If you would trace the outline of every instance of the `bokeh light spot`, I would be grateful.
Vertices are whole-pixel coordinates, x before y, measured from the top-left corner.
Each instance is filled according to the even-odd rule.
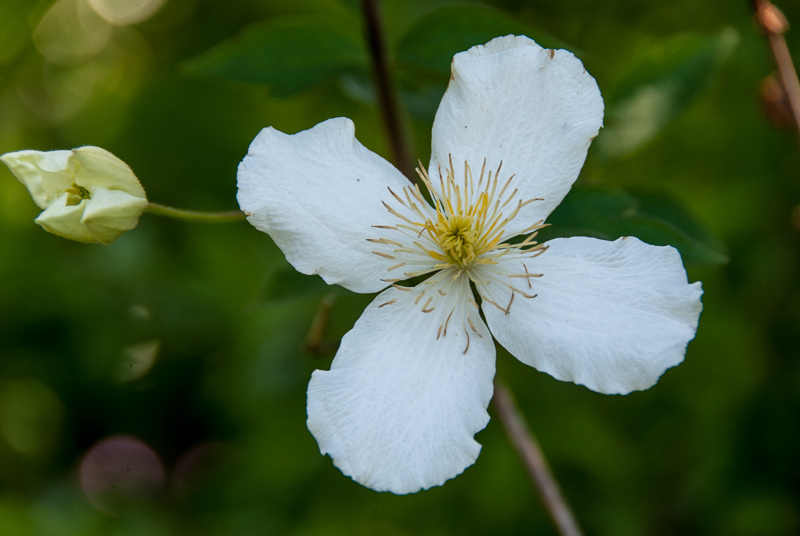
[[[143,22],[152,16],[162,7],[166,0],[87,0],[98,15],[110,23],[117,25],[128,25]]]
[[[64,414],[63,404],[59,398],[49,387],[35,379],[16,379],[0,385],[0,436],[14,449],[20,453],[33,457],[45,456],[52,451],[60,435]]]
[[[122,383],[133,381],[144,376],[150,371],[156,360],[160,347],[160,341],[156,340],[151,340],[128,346],[123,353],[123,358],[117,373],[117,380]]]
[[[133,436],[119,435],[106,438],[98,442],[85,454],[79,469],[81,487],[92,504],[100,510],[110,514],[124,514],[133,506],[156,496],[163,488],[165,481],[165,474],[163,466],[157,454],[146,444]]]
[[[111,35],[111,26],[82,0],[58,0],[43,16],[33,33],[33,40],[38,50],[48,60],[59,65],[74,65],[91,58],[104,49]]]
[[[177,496],[185,496],[201,484],[205,477],[215,469],[231,448],[224,443],[215,441],[198,444],[182,454],[177,461],[172,473],[172,489]]]

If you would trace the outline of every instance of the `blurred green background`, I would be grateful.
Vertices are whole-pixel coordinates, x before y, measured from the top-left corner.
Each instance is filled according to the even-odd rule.
[[[446,85],[451,54],[512,31],[575,52],[598,82],[607,104],[606,127],[594,143],[578,186],[552,218],[549,234],[636,235],[650,242],[680,247],[691,279],[704,281],[704,312],[685,361],[647,391],[622,397],[600,395],[531,370],[500,350],[497,373],[510,383],[583,527],[589,535],[790,535],[800,533],[800,287],[800,153],[797,134],[771,121],[761,97],[763,80],[774,70],[773,58],[744,1],[508,0],[473,4],[426,0],[384,0],[381,4],[395,76],[419,160],[428,162],[431,120]],[[294,274],[268,236],[243,223],[220,225],[187,224],[144,215],[138,227],[108,247],[74,243],[47,233],[32,222],[39,212],[25,189],[0,165],[0,535],[335,534],[556,534],[495,416],[477,438],[484,447],[476,464],[443,486],[408,496],[375,493],[352,482],[323,457],[305,426],[305,389],[312,369],[328,367],[332,353],[325,350],[349,329],[371,298],[327,287],[318,279]],[[0,4],[0,152],[101,145],[130,164],[154,202],[201,210],[235,210],[236,169],[254,135],[267,125],[292,133],[334,116],[352,117],[362,144],[389,157],[373,93],[359,4],[356,0],[140,0],[3,0]],[[102,452],[126,452],[150,469],[140,481],[115,480]],[[333,305],[322,345],[312,352],[305,340],[322,302]],[[779,3],[790,21],[800,28],[800,3]],[[787,34],[790,50],[800,59],[800,29]]]

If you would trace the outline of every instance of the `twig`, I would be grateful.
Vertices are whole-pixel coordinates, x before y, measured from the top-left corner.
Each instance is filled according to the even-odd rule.
[[[562,536],[583,536],[550,471],[542,453],[515,404],[508,388],[502,382],[497,382],[493,401],[502,422],[512,443],[518,451],[535,485],[538,489],[557,529]],[[376,0],[361,0],[363,8],[377,86],[379,102],[389,137],[394,163],[412,181],[414,165],[408,149],[408,137],[402,122],[397,101],[390,82],[387,56],[381,23]],[[307,347],[314,348],[321,339],[321,332],[318,325],[325,322],[329,313],[324,306],[324,302],[307,340]]]
[[[768,37],[778,69],[795,121],[795,125],[800,133],[800,83],[785,39],[783,35],[789,28],[788,22],[782,12],[768,0],[753,0],[757,22]]]
[[[531,479],[539,492],[554,524],[561,536],[582,536],[582,532],[561,492],[559,487],[537,442],[520,412],[508,387],[502,381],[497,381],[495,385],[495,391],[493,402],[495,408],[510,440],[520,455]]]
[[[306,337],[304,346],[307,351],[315,355],[322,355],[335,352],[338,348],[340,342],[324,341],[323,338],[328,325],[335,301],[335,296],[332,294],[327,294],[323,298],[316,312]]]
[[[369,42],[379,104],[382,111],[394,162],[400,171],[413,182],[414,172],[414,163],[409,150],[408,135],[403,124],[397,99],[390,79],[387,53],[383,30],[376,0],[362,0],[362,6],[366,24],[367,36]]]

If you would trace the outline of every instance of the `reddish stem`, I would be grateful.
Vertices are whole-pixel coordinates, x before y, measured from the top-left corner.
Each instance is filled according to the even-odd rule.
[[[520,456],[532,481],[538,490],[556,528],[561,536],[582,536],[583,534],[574,517],[568,504],[561,493],[559,486],[552,473],[541,449],[518,408],[508,387],[502,381],[497,381],[495,385],[495,393],[493,399],[494,406],[506,430],[508,437]]]

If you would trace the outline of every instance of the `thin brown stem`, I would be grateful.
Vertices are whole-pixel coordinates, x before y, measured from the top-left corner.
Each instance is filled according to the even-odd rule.
[[[366,24],[367,37],[369,45],[376,84],[377,96],[387,133],[394,162],[400,171],[413,182],[414,175],[414,163],[409,149],[408,136],[400,111],[399,104],[390,79],[389,64],[383,28],[376,0],[362,0],[362,6]]]
[[[507,385],[498,380],[495,384],[495,393],[493,399],[493,404],[511,442],[520,456],[532,481],[538,490],[556,528],[561,536],[582,536],[582,532],[573,515],[569,506],[561,493],[560,489],[536,440],[529,428],[523,416],[517,407],[512,394]]]
[[[795,125],[800,133],[800,82],[785,39],[783,35],[789,28],[788,22],[781,11],[768,0],[753,0],[757,22],[768,37],[781,79],[794,119]]]
[[[330,320],[335,302],[335,296],[332,294],[327,294],[323,298],[315,314],[305,340],[305,349],[309,352],[315,355],[325,355],[336,351],[339,345],[338,341],[327,341],[323,340],[324,335]]]

